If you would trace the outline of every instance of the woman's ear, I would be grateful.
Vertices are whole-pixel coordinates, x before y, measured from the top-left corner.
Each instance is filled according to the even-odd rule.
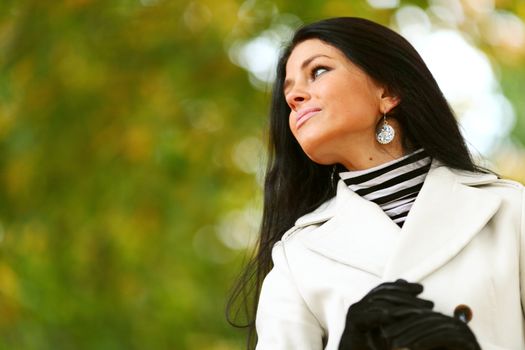
[[[382,94],[381,97],[381,112],[386,113],[390,112],[391,110],[399,104],[400,100],[400,99],[397,95],[393,94],[392,94],[387,90],[385,89]]]

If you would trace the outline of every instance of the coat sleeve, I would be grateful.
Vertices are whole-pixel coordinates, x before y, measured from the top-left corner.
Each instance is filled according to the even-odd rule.
[[[323,331],[318,321],[308,308],[295,284],[291,275],[282,242],[278,242],[273,248],[272,255],[274,267],[265,278],[262,287],[257,310],[256,327],[258,338],[257,350],[288,350],[292,349],[311,350],[318,350],[323,349]]]

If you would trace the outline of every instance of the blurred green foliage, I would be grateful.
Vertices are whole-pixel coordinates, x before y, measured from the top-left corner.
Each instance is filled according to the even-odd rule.
[[[244,252],[229,248],[219,237],[232,212],[260,205],[260,181],[264,155],[256,154],[257,171],[247,171],[237,163],[235,154],[243,151],[246,140],[263,139],[269,93],[253,88],[245,71],[231,63],[227,49],[234,41],[249,39],[266,29],[280,13],[292,13],[305,21],[342,14],[364,16],[387,24],[393,10],[374,10],[363,1],[269,1],[67,0],[58,2],[3,0],[0,4],[0,349],[241,349],[244,336],[225,323],[224,306],[228,289],[239,271]],[[525,140],[522,92],[523,65],[510,64],[502,76],[521,115],[515,134],[518,139]],[[258,214],[247,219],[252,227],[258,227]]]
[[[229,343],[227,335],[233,333],[223,320],[225,293],[233,277],[232,263],[224,265],[235,256],[213,236],[199,254],[194,249],[194,234],[203,227],[215,224],[219,216],[254,196],[254,179],[231,165],[232,142],[260,129],[264,112],[256,109],[261,103],[239,103],[243,100],[262,100],[260,94],[250,89],[243,71],[230,63],[222,43],[235,19],[237,3],[222,2],[214,16],[215,23],[206,23],[206,18],[182,19],[189,3],[171,2],[147,7],[136,1],[67,1],[60,3],[27,1],[1,5],[2,66],[0,73],[0,163],[1,175],[0,210],[3,242],[0,247],[0,335],[3,348],[12,349],[171,349],[216,348]],[[215,263],[207,254],[220,256],[224,263]]]

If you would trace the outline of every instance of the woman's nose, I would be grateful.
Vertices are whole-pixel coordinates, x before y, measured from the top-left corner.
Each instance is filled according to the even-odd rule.
[[[291,109],[296,111],[301,105],[303,103],[309,99],[310,97],[309,93],[303,88],[298,87],[293,89],[293,90],[289,92],[286,98],[287,102]]]

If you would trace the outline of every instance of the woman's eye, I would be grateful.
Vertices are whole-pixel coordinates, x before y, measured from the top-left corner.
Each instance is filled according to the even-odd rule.
[[[328,71],[328,69],[324,67],[317,67],[312,70],[312,78],[316,78],[320,75],[327,71]]]

